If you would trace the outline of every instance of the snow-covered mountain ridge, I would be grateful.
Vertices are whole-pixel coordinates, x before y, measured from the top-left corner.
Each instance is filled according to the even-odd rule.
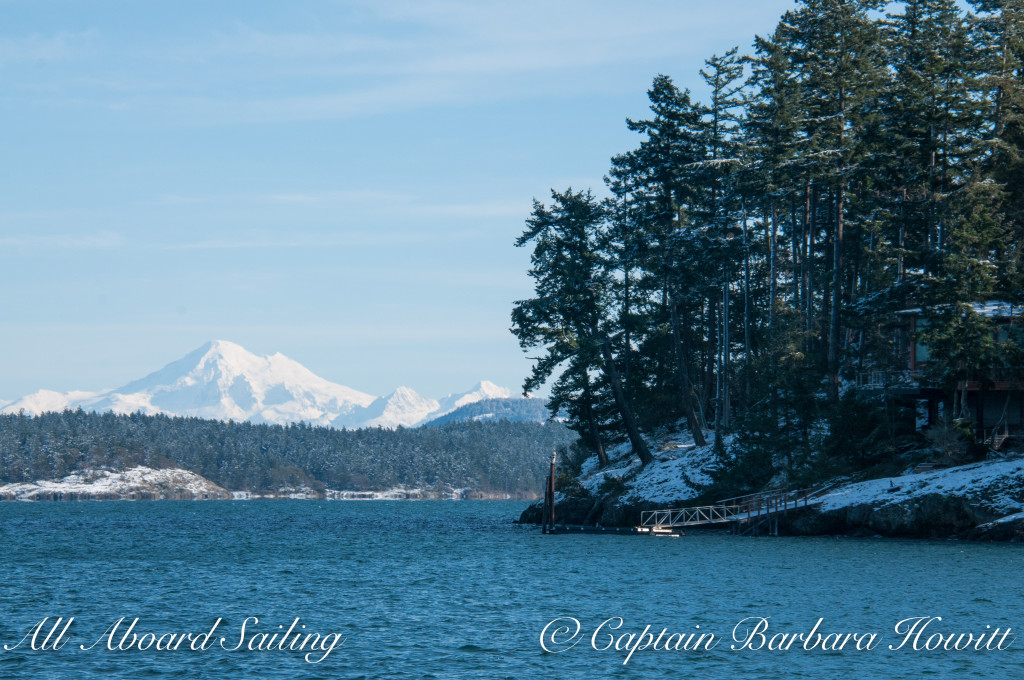
[[[389,395],[378,397],[321,378],[299,363],[279,353],[261,357],[232,342],[218,340],[209,342],[159,370],[119,388],[97,392],[40,390],[9,403],[0,402],[0,412],[33,414],[79,408],[100,412],[162,414],[275,424],[306,423],[340,428],[416,426],[445,415],[463,406],[485,399],[512,399],[512,391],[483,380],[466,392],[447,395],[438,399],[424,398],[408,387],[399,387]]]

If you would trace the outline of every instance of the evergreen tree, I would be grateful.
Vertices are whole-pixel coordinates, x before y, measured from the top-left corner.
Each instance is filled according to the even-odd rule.
[[[636,287],[645,304],[642,352],[651,358],[645,380],[648,392],[645,403],[657,403],[667,398],[665,393],[679,394],[677,403],[698,443],[704,442],[695,404],[691,344],[680,329],[679,317],[700,314],[712,289],[700,278],[695,278],[684,260],[702,255],[703,238],[689,229],[693,222],[693,210],[699,201],[700,184],[690,181],[690,176],[705,157],[705,135],[701,108],[691,101],[689,92],[680,91],[667,76],[657,76],[648,92],[653,118],[646,120],[627,120],[628,128],[645,136],[638,149],[613,158],[609,184],[620,205],[629,207],[616,212],[612,234],[629,234],[624,243],[641,243],[641,248],[620,251],[638,253],[640,270]],[[630,217],[628,223],[621,220],[623,215]]]
[[[611,283],[597,245],[605,211],[589,192],[574,192],[570,189],[563,193],[552,192],[553,205],[550,209],[535,200],[533,213],[524,232],[515,242],[518,247],[533,242],[531,277],[535,280],[536,298],[517,301],[512,314],[512,330],[524,349],[543,348],[546,353],[537,359],[530,377],[524,382],[524,393],[544,384],[561,362],[573,360],[576,371],[589,370],[595,359],[600,356],[600,366],[611,389],[620,418],[634,451],[644,465],[654,461],[640,433],[636,417],[620,376],[612,349],[609,328],[608,302]]]
[[[735,428],[739,444],[722,458],[730,467],[720,477],[738,488],[754,488],[771,478],[810,481],[818,471],[846,472],[883,461],[896,450],[896,422],[904,407],[856,388],[853,379],[869,372],[906,372],[909,331],[900,310],[922,307],[918,339],[934,349],[929,364],[934,384],[958,390],[958,411],[964,411],[964,382],[999,371],[1021,373],[1024,339],[1017,316],[996,326],[976,305],[996,298],[1024,305],[1024,0],[970,0],[976,14],[966,15],[955,0],[800,0],[769,36],[755,38],[753,55],[741,56],[735,49],[706,60],[700,74],[709,88],[709,103],[700,104],[665,75],[656,76],[648,93],[650,116],[626,124],[642,138],[637,148],[613,157],[607,183],[612,194],[573,256],[589,261],[597,330],[578,321],[566,347],[538,363],[544,380],[560,371],[553,394],[591,442],[622,424],[616,394],[628,393],[644,428],[685,421],[699,445],[712,417],[717,438]],[[537,311],[556,302],[538,285]],[[541,343],[557,349],[555,335]]]

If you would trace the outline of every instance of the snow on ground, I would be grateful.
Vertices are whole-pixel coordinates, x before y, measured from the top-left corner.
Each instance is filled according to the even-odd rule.
[[[286,486],[272,492],[266,492],[262,493],[247,491],[234,491],[230,492],[233,500],[283,499],[310,500],[316,500],[321,498],[321,495],[311,488],[303,486],[297,487]]]
[[[712,444],[702,447],[695,447],[691,433],[685,432],[650,441],[655,462],[641,470],[640,462],[627,441],[607,451],[611,462],[608,467],[599,470],[596,455],[584,461],[579,481],[593,494],[597,494],[606,478],[624,478],[628,490],[623,494],[622,502],[639,502],[668,503],[694,498],[700,493],[699,486],[712,482],[708,473],[715,459]],[[724,441],[727,447],[731,441],[731,436]]]
[[[843,486],[825,495],[821,507],[822,512],[851,506],[868,504],[882,507],[933,493],[979,500],[996,512],[1005,513],[1020,512],[1024,507],[1024,457],[1012,460],[988,461],[917,474],[871,480]]]
[[[1024,457],[1008,460],[988,461],[916,474],[844,484],[826,494],[820,508],[823,512],[863,504],[881,507],[929,494],[959,496],[984,505],[996,514],[1007,515],[1024,511]],[[610,465],[599,470],[597,456],[591,456],[584,463],[578,480],[592,494],[599,495],[602,484],[609,478],[621,478],[627,486],[619,502],[670,504],[694,498],[700,494],[700,487],[712,481],[709,474],[716,461],[713,444],[696,447],[689,432],[649,439],[655,461],[643,469],[627,441],[608,450]],[[732,446],[732,435],[725,437],[725,448]],[[705,435],[712,442],[714,434]]]
[[[73,499],[80,500],[95,499],[99,500],[136,499],[223,499],[231,497],[230,493],[199,475],[180,469],[154,469],[142,466],[119,472],[105,470],[85,470],[70,474],[58,481],[41,480],[33,482],[13,483],[0,486],[0,500],[19,500],[24,501]]]
[[[631,490],[626,496],[627,501],[669,502],[694,498],[701,493],[700,487],[712,483],[709,471],[715,460],[715,456],[712,443],[702,447],[695,446],[690,438],[686,440],[670,440],[669,447],[656,455],[657,463],[649,466],[639,473],[631,484]],[[726,447],[731,442],[731,436],[725,439]]]
[[[991,524],[1000,524],[1019,521],[1024,521],[1024,512],[1020,512],[1002,517],[990,523]]]
[[[398,487],[379,491],[371,491],[361,492],[355,491],[333,490],[329,489],[324,492],[328,500],[401,500],[422,499],[429,496],[424,490],[417,488]]]
[[[325,489],[322,494],[309,487],[301,486],[299,487],[284,487],[272,492],[257,493],[246,491],[235,491],[231,493],[235,500],[275,499],[330,500],[460,500],[472,492],[470,488],[458,489],[451,488],[433,489],[410,488],[401,486],[377,491],[361,491]]]

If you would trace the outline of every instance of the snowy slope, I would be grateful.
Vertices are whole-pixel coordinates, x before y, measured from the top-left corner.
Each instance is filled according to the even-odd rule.
[[[436,417],[432,416],[426,424],[432,426],[438,426],[453,422],[493,420],[506,420],[512,422],[545,422],[550,418],[545,399],[533,398],[495,398],[481,400],[463,405],[452,411]]]
[[[975,526],[972,536],[997,540],[1020,540],[1013,537],[1024,536],[1024,457],[990,460],[914,474],[911,469],[899,476],[856,482],[842,481],[822,495],[814,518],[799,518],[789,530],[809,534],[869,531],[889,536],[921,536],[964,535]],[[648,440],[655,460],[643,468],[627,442],[609,449],[610,464],[600,469],[595,455],[583,462],[578,480],[591,496],[581,507],[573,495],[557,494],[558,503],[564,503],[563,512],[580,520],[588,516],[593,499],[602,496],[606,481],[617,482],[608,488],[617,494],[615,506],[641,508],[680,508],[695,505],[695,500],[712,480],[709,473],[718,465],[713,445],[695,446],[689,434],[651,436]],[[633,516],[604,509],[600,515],[610,522],[622,522]],[[735,440],[731,434],[722,442],[728,450]],[[976,527],[988,516],[1000,519]]]
[[[215,341],[206,344],[182,359],[140,380],[129,384],[98,400],[92,407],[98,410],[161,412],[225,420],[229,419],[276,423],[304,421],[313,424],[326,424],[339,415],[373,402],[372,396],[320,378],[300,364],[279,353],[268,356],[256,356],[235,343]]]
[[[932,494],[960,497],[972,500],[984,494],[984,503],[999,513],[1021,512],[1021,499],[1024,488],[1024,457],[1002,461],[987,461],[916,474],[909,474],[897,477],[877,479],[840,486],[824,497],[821,509],[826,511],[859,505],[870,505],[879,508]]]
[[[53,411],[62,411],[69,408],[73,409],[80,405],[96,398],[104,392],[73,391],[64,393],[48,390],[40,390],[36,392],[11,402],[0,403],[0,412],[9,413],[17,413],[23,410],[28,414],[35,414]]]
[[[716,458],[711,444],[701,447],[695,446],[691,433],[681,432],[650,439],[648,443],[655,457],[655,462],[643,468],[628,442],[612,447],[608,452],[610,463],[606,468],[599,468],[597,457],[593,456],[584,462],[579,480],[592,494],[599,495],[601,486],[607,478],[620,478],[624,481],[623,503],[661,503],[674,508],[681,502],[697,497],[701,492],[701,487],[711,482],[709,471],[714,467]],[[731,437],[725,442],[731,442]]]
[[[34,414],[80,408],[91,411],[136,412],[279,424],[300,422],[341,428],[416,426],[465,405],[485,399],[510,396],[511,391],[484,380],[468,392],[449,395],[440,400],[423,397],[408,387],[400,387],[385,397],[376,397],[321,378],[297,362],[279,353],[261,357],[232,342],[219,340],[209,342],[159,370],[119,388],[97,392],[58,392],[42,390],[0,406],[0,412]]]
[[[24,483],[12,483],[0,486],[0,500],[13,501],[62,500],[161,500],[166,499],[189,500],[217,500],[232,499],[232,494],[221,487],[194,473],[179,469],[166,469],[158,470],[141,466],[120,472],[113,472],[106,470],[82,470],[55,481],[46,480]]]
[[[409,387],[398,387],[392,394],[377,399],[364,408],[358,409],[334,419],[332,425],[337,428],[376,427],[395,428],[401,426],[407,427],[417,425],[438,409],[438,401],[422,397]]]
[[[512,391],[485,380],[480,382],[467,392],[458,394],[450,394],[439,400],[439,407],[431,416],[431,420],[449,413],[463,406],[487,399],[506,399],[512,397]]]
[[[400,387],[390,395],[377,399],[367,407],[339,417],[332,423],[334,427],[377,427],[394,428],[400,426],[407,427],[444,421],[446,417],[461,409],[473,404],[498,399],[513,401],[510,390],[488,381],[481,381],[467,392],[450,394],[438,400],[424,397],[407,387]]]

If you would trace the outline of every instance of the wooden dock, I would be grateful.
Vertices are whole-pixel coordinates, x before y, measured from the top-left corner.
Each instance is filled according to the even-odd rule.
[[[787,512],[820,504],[830,486],[790,491],[757,493],[718,501],[716,505],[698,506],[676,509],[645,511],[641,513],[641,525],[636,528],[637,532],[652,535],[659,535],[679,529],[720,524],[731,524],[735,533],[757,535],[763,532],[769,535],[778,535],[778,517]]]

